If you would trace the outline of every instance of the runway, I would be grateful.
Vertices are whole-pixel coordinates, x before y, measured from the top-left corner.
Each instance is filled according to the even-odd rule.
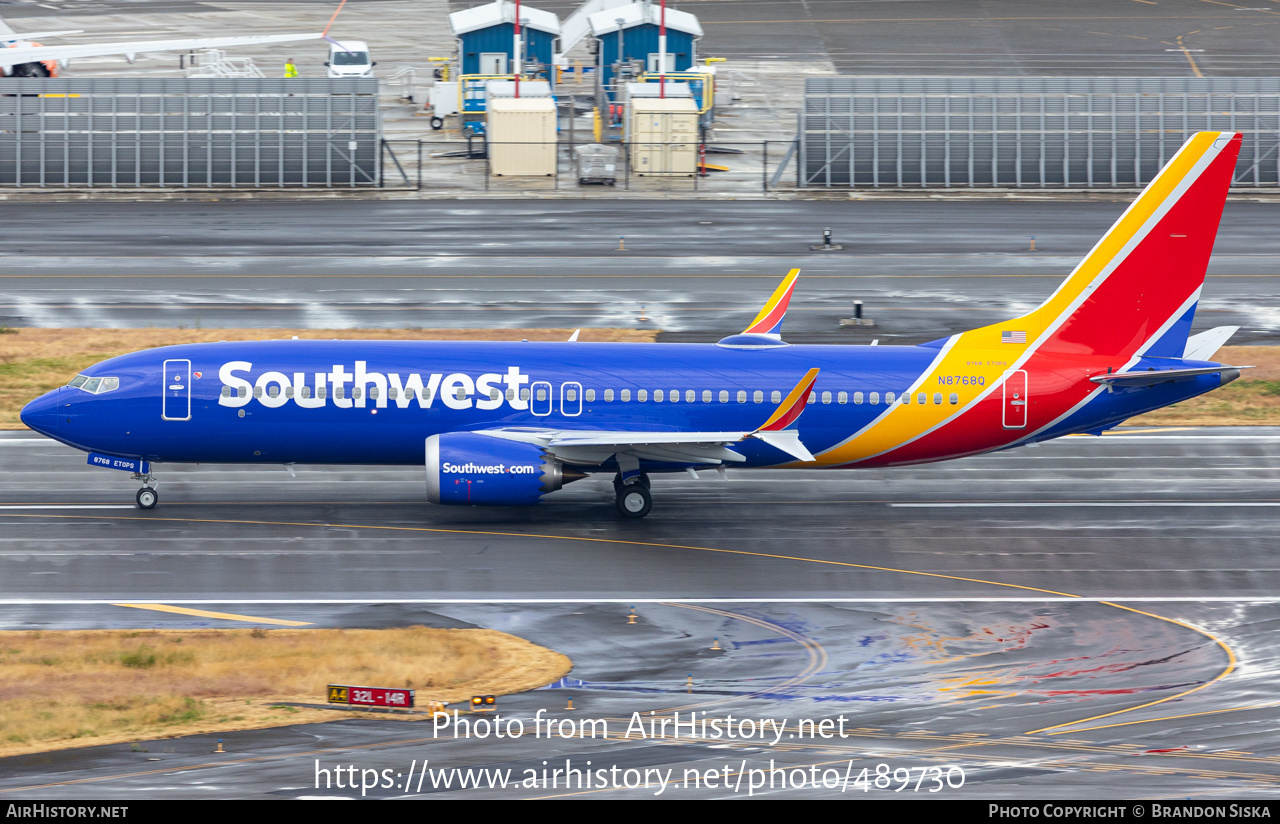
[[[662,202],[631,203],[496,201],[472,202],[132,203],[0,204],[8,230],[0,240],[6,266],[0,276],[0,326],[363,328],[502,328],[615,326],[664,330],[667,340],[714,340],[742,329],[789,268],[803,271],[786,325],[793,342],[924,342],[1022,313],[1049,295],[1123,211],[1123,202],[730,202],[673,208]],[[1228,202],[1197,318],[1197,328],[1238,323],[1237,343],[1274,343],[1280,312],[1280,241],[1273,230],[1275,204]],[[859,299],[876,327],[839,328]],[[812,252],[827,226],[844,251]]]
[[[546,760],[657,770],[751,773],[768,767],[877,768],[963,768],[966,784],[939,793],[988,797],[1129,797],[1141,794],[1268,796],[1280,785],[1280,755],[1271,734],[1277,669],[1271,631],[1280,616],[1273,537],[1280,511],[1276,429],[1150,430],[1067,440],[929,467],[863,472],[739,472],[730,481],[656,478],[654,514],[639,523],[617,519],[606,482],[585,479],[531,510],[444,509],[423,504],[420,472],[382,468],[303,468],[293,480],[281,468],[162,467],[159,509],[145,513],[131,508],[133,481],[84,466],[80,453],[18,433],[0,439],[0,463],[9,479],[0,509],[0,623],[4,628],[272,626],[258,619],[301,621],[317,626],[480,625],[511,631],[569,654],[576,666],[564,685],[502,700],[501,713],[531,723],[540,708],[556,718],[605,718],[608,738],[437,739],[430,726],[375,719],[225,735],[231,754],[213,757],[208,736],[146,743],[146,755],[121,746],[6,759],[0,796],[127,798],[144,787],[149,797],[359,796],[362,791],[315,786],[315,768],[344,764],[402,773],[379,797],[446,793],[405,778],[410,764],[524,771]],[[623,737],[632,712],[692,710],[712,717],[774,718],[795,736],[803,719],[845,719],[847,737]],[[658,789],[542,786],[449,789],[448,797],[587,795],[649,797]],[[722,784],[668,787],[675,797],[735,797],[748,792]],[[242,616],[229,620],[115,605],[142,601]],[[793,798],[849,793],[833,786],[776,787],[758,792]]]

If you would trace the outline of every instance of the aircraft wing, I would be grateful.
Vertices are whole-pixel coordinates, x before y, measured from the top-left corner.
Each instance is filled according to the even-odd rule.
[[[164,40],[145,40],[108,43],[30,47],[11,47],[0,50],[0,65],[7,67],[24,63],[52,61],[64,62],[77,58],[121,55],[132,61],[138,54],[155,52],[199,50],[274,43],[282,43],[321,39],[322,33],[302,34],[254,35]]]
[[[813,461],[814,457],[801,441],[797,431],[784,428],[795,422],[807,403],[819,370],[811,368],[766,421],[754,431],[624,431],[515,427],[478,430],[478,434],[539,445],[559,459],[571,464],[599,464],[616,455],[622,464],[628,459],[697,464],[715,464],[746,461],[745,456],[729,447],[751,438],[760,440],[800,460]]]

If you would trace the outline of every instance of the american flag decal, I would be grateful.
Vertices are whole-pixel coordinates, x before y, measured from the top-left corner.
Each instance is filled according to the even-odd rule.
[[[1001,337],[1002,343],[1017,344],[1026,344],[1026,331],[1001,331]]]

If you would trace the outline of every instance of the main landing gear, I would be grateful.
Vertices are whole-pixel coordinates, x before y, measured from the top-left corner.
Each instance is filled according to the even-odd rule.
[[[645,517],[652,510],[652,499],[650,491],[650,478],[645,474],[640,474],[631,478],[624,482],[620,476],[615,477],[614,482],[617,509],[623,517],[631,519],[639,519]]]
[[[158,494],[156,490],[153,486],[155,479],[151,474],[143,475],[136,473],[131,478],[144,482],[142,488],[138,490],[135,498],[138,508],[146,510],[155,508],[158,503]]]

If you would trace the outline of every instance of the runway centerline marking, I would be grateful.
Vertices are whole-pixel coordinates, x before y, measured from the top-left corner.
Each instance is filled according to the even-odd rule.
[[[953,580],[1044,593],[1078,600],[1078,595],[1049,589],[932,572],[883,567],[849,562],[742,550],[607,538],[493,531],[383,525],[341,524],[322,522],[283,522],[230,519],[202,519],[107,515],[94,517],[127,521],[145,521],[186,523],[235,524],[251,526],[281,526],[340,529],[354,529],[441,534],[480,535],[517,538],[571,541],[695,551],[792,561]],[[1051,730],[1070,731],[1063,728],[1142,709],[1182,698],[1220,681],[1235,671],[1238,661],[1234,651],[1223,641],[1208,631],[1185,622],[1124,606],[1112,601],[1103,601],[1098,603],[1183,627],[1210,639],[1225,652],[1228,658],[1228,666],[1214,678],[1197,686],[1166,697],[1132,707],[1029,731],[1027,735]],[[91,518],[77,515],[33,515],[0,513],[0,518],[30,518],[41,517],[71,520]]]
[[[114,606],[148,610],[224,620],[271,624],[275,625],[296,627],[313,625],[309,622],[258,617],[218,612],[154,603],[113,603]]]

